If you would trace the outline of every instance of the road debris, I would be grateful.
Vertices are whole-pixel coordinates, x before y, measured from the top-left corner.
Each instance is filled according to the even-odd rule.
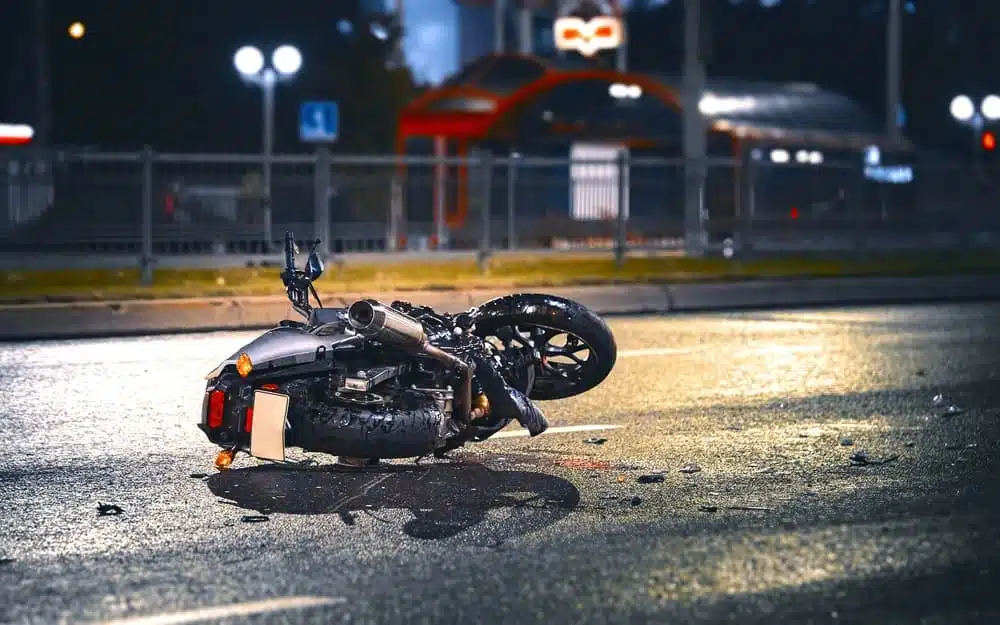
[[[943,418],[949,418],[963,414],[967,411],[959,407],[942,394],[937,394],[932,399],[932,405],[943,411],[938,415]]]
[[[726,509],[730,510],[743,511],[770,511],[770,508],[765,507],[761,506],[726,506]]]
[[[904,444],[905,447],[913,447],[915,446],[915,442],[913,441],[908,441],[904,442]]]
[[[682,473],[689,474],[696,473],[702,471],[701,467],[696,464],[688,464],[677,470]]]
[[[848,437],[844,437],[840,439],[840,445],[843,446],[852,446],[854,445],[854,441],[852,438]]]
[[[261,515],[246,515],[241,517],[241,522],[246,523],[260,523],[269,521],[271,519],[267,516]]]
[[[964,414],[967,411],[955,405],[948,405],[945,409],[940,415],[940,417],[945,419],[950,418]]]
[[[120,506],[113,504],[107,504],[98,502],[97,508],[98,516],[114,516],[122,514],[124,511]]]
[[[872,456],[866,452],[862,451],[858,451],[853,453],[852,453],[849,459],[852,464],[856,466],[867,466],[887,464],[896,460],[900,457],[898,454],[888,456],[880,458]]]
[[[663,483],[665,481],[665,477],[664,473],[660,472],[658,473],[653,473],[649,474],[641,475],[636,480],[641,484]]]
[[[12,564],[16,561],[14,558],[0,558],[0,566],[4,566]]]
[[[967,444],[960,444],[956,443],[954,444],[947,444],[945,447],[946,450],[952,450],[973,449],[977,447],[977,444],[973,443]]]
[[[630,501],[631,506],[637,506],[641,504],[642,503],[642,499],[641,498],[637,496],[633,496]]]
[[[710,505],[701,505],[698,509],[699,511],[712,513],[718,511],[718,507]]]
[[[190,475],[189,473],[189,478],[196,479],[204,479],[204,478],[208,477],[208,475],[204,473],[191,473]]]
[[[627,480],[627,476],[623,474],[619,474],[617,478],[617,482],[619,483],[623,483]]]
[[[584,440],[583,442],[586,444],[599,445],[603,445],[608,440],[605,438],[593,437]]]

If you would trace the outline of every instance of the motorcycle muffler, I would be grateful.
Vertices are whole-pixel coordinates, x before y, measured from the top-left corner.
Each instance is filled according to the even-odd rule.
[[[456,411],[463,420],[467,420],[471,409],[471,393],[472,367],[461,359],[431,344],[421,323],[417,320],[407,315],[373,300],[360,300],[353,303],[348,309],[348,320],[353,329],[362,335],[385,344],[394,346],[409,352],[426,356],[458,370],[462,378],[460,393],[456,400]]]

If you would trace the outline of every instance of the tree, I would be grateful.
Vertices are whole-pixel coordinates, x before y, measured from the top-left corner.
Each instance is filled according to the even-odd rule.
[[[341,28],[342,38],[330,63],[328,91],[335,94],[341,108],[342,133],[337,145],[338,152],[387,154],[394,149],[398,119],[402,110],[419,91],[410,70],[401,60],[398,50],[402,35],[402,29],[389,17],[377,16],[369,19],[358,18]]]

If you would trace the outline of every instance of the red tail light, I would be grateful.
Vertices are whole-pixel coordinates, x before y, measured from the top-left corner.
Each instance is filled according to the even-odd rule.
[[[244,428],[245,432],[251,432],[253,423],[253,406],[247,408]]]
[[[277,391],[279,387],[276,384],[268,383],[261,386],[262,391],[263,390],[270,391]]]
[[[225,395],[223,390],[215,390],[210,393],[208,411],[208,426],[213,429],[221,427],[223,423]]]

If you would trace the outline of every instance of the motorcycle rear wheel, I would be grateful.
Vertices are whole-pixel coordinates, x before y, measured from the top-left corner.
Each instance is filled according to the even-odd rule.
[[[475,334],[490,342],[502,350],[517,349],[535,352],[535,378],[529,397],[535,400],[554,400],[575,396],[590,390],[600,384],[612,372],[617,356],[617,346],[613,335],[604,320],[584,306],[574,301],[546,294],[519,294],[502,297],[485,303],[477,309]]]

